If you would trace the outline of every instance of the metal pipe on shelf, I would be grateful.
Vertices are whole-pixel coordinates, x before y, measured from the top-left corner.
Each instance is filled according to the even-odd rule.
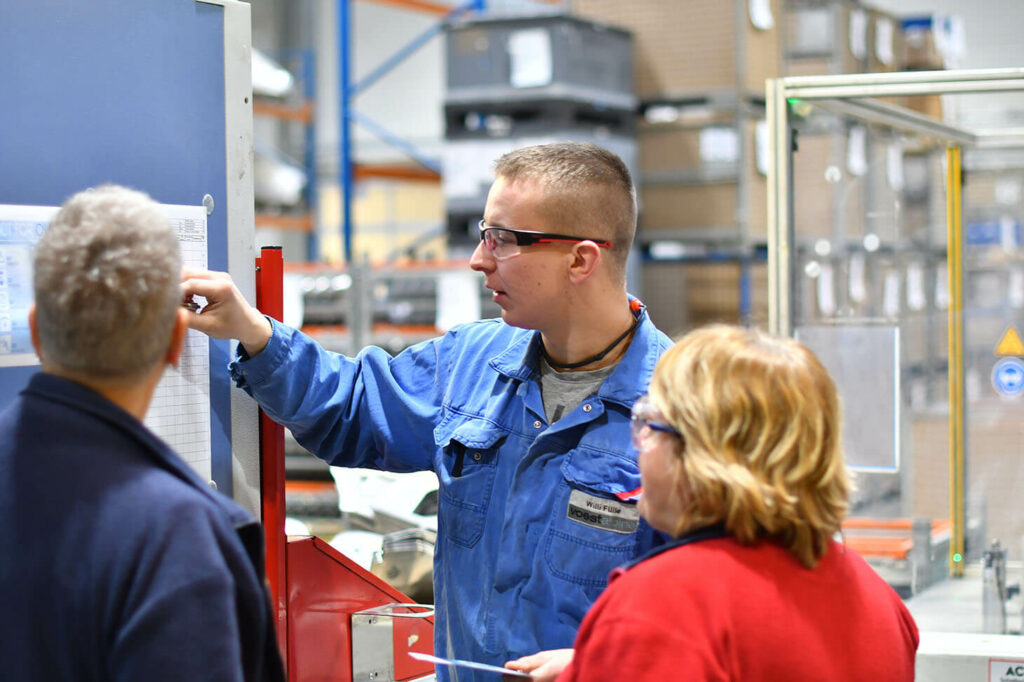
[[[341,188],[341,224],[343,235],[343,257],[347,264],[352,264],[352,207],[351,202],[353,182],[351,157],[352,153],[351,136],[351,53],[349,40],[350,30],[350,0],[338,0],[337,10],[338,32],[337,40],[339,63],[339,176]]]

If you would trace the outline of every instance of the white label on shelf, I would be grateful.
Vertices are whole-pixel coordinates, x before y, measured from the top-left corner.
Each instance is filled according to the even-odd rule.
[[[887,148],[886,166],[888,183],[891,190],[895,192],[899,192],[903,190],[905,184],[904,179],[903,152],[902,147],[897,144],[890,144]]]
[[[1019,230],[1019,225],[1014,218],[1007,216],[1002,216],[999,221],[1001,246],[1005,252],[1014,252],[1019,245],[1019,240],[1018,236]]]
[[[439,276],[437,284],[437,302],[436,327],[444,333],[455,325],[480,319],[481,312],[479,275],[473,272],[445,272]]]
[[[849,263],[849,295],[851,300],[855,303],[861,303],[866,300],[867,294],[866,279],[865,275],[866,269],[866,259],[863,252],[856,252],[851,255]]]
[[[552,52],[549,32],[545,29],[528,29],[511,33],[508,40],[508,50],[510,57],[510,82],[512,86],[519,88],[537,87],[551,84],[553,76]]]
[[[849,46],[851,54],[855,59],[862,60],[867,56],[867,36],[868,24],[867,15],[865,11],[861,9],[855,9],[850,11],[849,22]]]
[[[866,127],[857,125],[851,128],[849,134],[847,156],[847,168],[850,173],[855,176],[862,176],[868,171]]]
[[[949,299],[948,284],[948,275],[945,263],[937,264],[936,274],[935,307],[939,310],[944,310],[948,308]]]
[[[757,171],[761,174],[767,176],[768,172],[768,132],[766,120],[759,120],[755,126],[755,160]]]
[[[739,139],[736,131],[733,127],[712,126],[701,129],[699,141],[701,159],[706,162],[736,162],[739,157]]]
[[[1017,269],[1011,269],[1009,273],[1008,299],[1012,308],[1017,309],[1024,308],[1024,271]]]
[[[1015,206],[1021,201],[1021,184],[1019,180],[1013,177],[1002,177],[996,179],[994,187],[994,196],[997,204],[1003,206]]]
[[[900,311],[900,280],[898,272],[893,271],[886,274],[884,281],[883,292],[883,310],[885,314],[890,317],[896,317]]]
[[[924,269],[920,263],[912,263],[907,266],[907,304],[909,309],[915,311],[920,311],[925,308],[927,300],[925,290],[925,286]]]
[[[775,23],[770,4],[770,0],[749,0],[749,13],[750,19],[754,27],[760,30],[768,30],[774,27]]]
[[[894,60],[894,26],[892,20],[887,17],[877,17],[875,24],[875,54],[878,60],[884,65],[889,66],[893,64]]]
[[[835,299],[833,270],[832,265],[828,263],[821,264],[819,275],[816,280],[817,288],[817,295],[819,312],[825,316],[829,316],[833,315],[836,309],[836,303]]]

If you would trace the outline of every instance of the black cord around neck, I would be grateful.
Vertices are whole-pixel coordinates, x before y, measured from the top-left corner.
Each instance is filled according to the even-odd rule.
[[[641,319],[638,315],[634,320],[633,324],[619,336],[607,347],[598,353],[581,361],[573,363],[563,363],[556,361],[550,356],[541,339],[541,352],[546,362],[553,368],[567,370],[575,369],[600,361],[631,333],[635,330]]]

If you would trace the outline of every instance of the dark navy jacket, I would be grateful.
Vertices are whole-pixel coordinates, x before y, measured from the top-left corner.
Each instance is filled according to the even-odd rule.
[[[0,419],[0,678],[12,680],[283,680],[263,577],[261,527],[247,512],[208,487],[170,448],[124,410],[89,389],[65,379],[39,373]]]

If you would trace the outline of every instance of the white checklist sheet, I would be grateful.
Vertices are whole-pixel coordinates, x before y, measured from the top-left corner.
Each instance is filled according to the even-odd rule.
[[[207,481],[211,479],[210,392],[209,371],[209,340],[207,336],[189,329],[178,368],[168,367],[155,392],[144,423],[166,442]],[[196,268],[207,269],[207,228],[206,211],[203,206],[162,205],[178,234],[183,265]]]
[[[0,205],[0,367],[30,366],[39,364],[31,340],[28,324],[28,312],[33,300],[32,267],[32,250],[56,212],[58,207]]]

